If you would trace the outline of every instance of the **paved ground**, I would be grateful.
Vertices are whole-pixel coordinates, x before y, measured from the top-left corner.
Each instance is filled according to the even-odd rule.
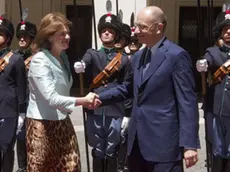
[[[71,116],[72,121],[74,125],[77,135],[80,148],[81,156],[82,170],[83,172],[87,172],[86,159],[85,146],[84,141],[85,143],[84,136],[84,131],[82,113],[82,109],[80,106],[76,111],[75,110]],[[201,110],[200,111],[200,131],[199,131],[201,143],[201,148],[199,151],[199,161],[196,166],[193,167],[189,169],[186,169],[185,172],[205,172],[207,171],[205,167],[205,160],[206,156],[205,153],[205,143],[204,139],[205,137],[204,126],[204,122],[202,118],[203,114]],[[15,172],[17,168],[17,161],[15,158],[15,162],[14,171]],[[92,170],[90,171],[92,172]],[[90,148],[89,149],[90,151]],[[91,159],[90,160],[91,162]]]

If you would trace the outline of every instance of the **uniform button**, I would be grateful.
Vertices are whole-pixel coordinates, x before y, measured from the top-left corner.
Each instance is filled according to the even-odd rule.
[[[228,81],[226,84],[227,85],[229,85]]]
[[[227,91],[228,91],[226,87],[224,90]]]

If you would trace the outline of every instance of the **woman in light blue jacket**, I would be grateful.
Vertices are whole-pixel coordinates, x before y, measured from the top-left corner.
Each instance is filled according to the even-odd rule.
[[[74,97],[70,97],[70,90],[72,83],[72,79],[69,62],[64,51],[68,48],[70,39],[69,32],[69,27],[72,23],[67,20],[65,16],[60,13],[50,13],[41,20],[40,27],[37,34],[36,40],[36,44],[39,51],[34,55],[30,65],[28,76],[30,92],[29,104],[27,112],[27,145],[28,159],[27,172],[46,172],[51,171],[80,172],[80,157],[78,147],[77,138],[73,126],[69,117],[69,114],[79,105],[87,106],[93,102],[96,96],[94,93],[90,93],[85,97],[78,98]]]

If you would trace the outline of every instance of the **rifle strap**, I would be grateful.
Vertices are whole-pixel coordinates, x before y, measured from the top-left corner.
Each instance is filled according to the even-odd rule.
[[[107,80],[109,78],[110,78],[116,70],[118,70],[118,69],[120,66],[114,70],[114,72],[109,72],[105,69],[110,69],[114,68],[115,64],[114,61],[119,61],[121,65],[121,60],[122,54],[119,52],[106,66],[103,70],[103,71],[100,72],[93,80],[90,85],[91,85],[92,88],[93,84],[94,86],[97,81],[98,83],[97,78],[101,76],[101,75],[105,75]]]
[[[0,58],[0,72],[4,70],[5,68],[9,63],[9,61],[11,57],[13,54],[12,52],[8,52],[1,60]]]
[[[26,70],[29,70],[30,64],[31,61],[33,56],[32,55],[28,57],[24,62],[25,66],[26,66]]]

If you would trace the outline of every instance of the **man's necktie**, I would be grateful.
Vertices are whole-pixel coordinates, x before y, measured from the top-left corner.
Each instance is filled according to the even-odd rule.
[[[142,79],[144,77],[145,73],[147,70],[151,61],[151,49],[148,49],[146,52],[143,62]]]
[[[148,48],[148,50],[146,52],[143,63],[143,67],[145,68],[147,64],[149,64],[151,60],[151,49]]]

